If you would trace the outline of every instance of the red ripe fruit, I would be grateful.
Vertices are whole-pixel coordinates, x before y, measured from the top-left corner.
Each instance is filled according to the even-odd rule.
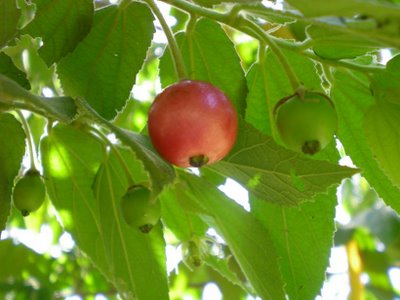
[[[235,109],[230,101],[222,91],[209,83],[195,80],[184,80],[168,87],[156,97],[149,111],[148,122],[149,135],[155,148],[164,159],[179,167],[199,167],[219,161],[228,154],[235,142],[238,129],[238,121]]]

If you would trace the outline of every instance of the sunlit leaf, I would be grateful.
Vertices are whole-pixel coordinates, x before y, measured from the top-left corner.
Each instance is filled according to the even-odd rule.
[[[363,127],[364,121],[364,114],[370,105],[374,103],[369,87],[367,78],[360,73],[350,72],[336,71],[331,95],[335,102],[340,122],[338,137],[344,146],[346,152],[351,158],[354,164],[362,169],[362,174],[383,199],[389,205],[398,212],[400,212],[400,203],[398,200],[400,190],[393,184],[382,170],[376,160],[373,159],[373,154],[367,142]]]
[[[122,215],[119,201],[128,188],[128,180],[120,159],[116,154],[112,152],[105,156],[104,147],[97,140],[78,130],[64,126],[58,126],[53,128],[49,136],[42,141],[41,148],[47,187],[52,201],[57,209],[66,228],[71,231],[76,240],[79,247],[83,250],[124,297],[131,298],[135,296],[141,299],[167,299],[167,295],[164,244],[160,226],[156,228],[148,235],[130,227],[125,223]],[[141,163],[132,156],[122,155],[135,181],[143,181],[145,175]],[[146,289],[146,283],[155,280],[159,286],[155,289]]]
[[[227,198],[219,191],[205,181],[195,176],[185,175],[185,181],[190,189],[187,192],[188,201],[195,201],[206,210],[205,214],[200,215],[209,225],[214,227],[222,236],[229,246],[232,252],[246,276],[257,293],[263,299],[284,299],[283,288],[283,283],[278,265],[278,258],[269,233],[253,216],[231,200]]]
[[[288,150],[276,144],[272,138],[264,135],[246,123],[242,121],[236,143],[233,149],[225,159],[209,167],[219,173],[234,179],[243,185],[261,199],[281,205],[296,205],[302,202],[312,199],[317,193],[326,192],[327,188],[333,185],[338,185],[342,179],[352,176],[357,170],[337,165],[321,160],[315,160]]]
[[[330,250],[333,245],[333,237],[335,229],[334,216],[335,216],[336,196],[336,189],[331,189],[328,195],[318,195],[313,202],[309,202],[293,208],[281,207],[256,199],[251,202],[251,207],[257,217],[266,227],[271,235],[278,254],[280,258],[280,268],[283,277],[286,283],[285,290],[291,299],[314,299],[319,292],[325,278],[325,271],[328,265],[329,261]]]

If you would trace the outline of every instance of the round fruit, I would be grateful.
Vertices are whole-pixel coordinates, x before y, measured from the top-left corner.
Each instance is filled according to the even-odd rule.
[[[230,101],[222,91],[209,83],[201,81],[184,80],[168,87],[156,97],[150,109],[148,122],[149,134],[154,147],[164,159],[179,167],[199,167],[219,161],[229,152],[234,145],[238,129],[238,121],[235,109]]]
[[[161,215],[160,206],[158,202],[154,203],[154,204],[150,202],[150,190],[142,186],[132,186],[122,198],[121,203],[122,213],[125,220],[131,227],[137,228],[144,233],[148,233],[157,223]]]
[[[35,211],[40,208],[44,201],[46,192],[45,189],[45,185],[38,171],[34,170],[28,170],[17,182],[14,188],[13,193],[13,201],[16,208],[21,211],[22,216],[28,216],[30,213]]]
[[[274,110],[275,118],[278,130],[281,137],[286,146],[292,150],[309,154],[314,154],[327,146],[332,139],[337,127],[337,115],[332,101],[325,94],[314,92],[306,92],[302,98],[297,93],[291,96],[283,99],[277,104]]]

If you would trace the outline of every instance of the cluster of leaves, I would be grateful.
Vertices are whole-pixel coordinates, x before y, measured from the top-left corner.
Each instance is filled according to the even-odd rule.
[[[82,294],[101,292],[129,299],[167,299],[182,286],[181,281],[192,267],[200,267],[191,284],[204,286],[205,278],[217,281],[227,299],[240,299],[248,293],[264,299],[313,299],[321,290],[335,231],[336,186],[359,170],[338,165],[340,154],[333,143],[312,158],[286,149],[277,136],[272,109],[280,99],[293,93],[284,59],[308,89],[328,93],[335,104],[339,118],[338,140],[366,179],[388,206],[400,213],[399,129],[400,57],[394,56],[400,47],[400,7],[396,1],[318,1],[286,1],[282,10],[268,8],[258,1],[204,1],[164,0],[176,7],[170,11],[177,21],[173,31],[190,78],[207,81],[223,90],[233,102],[241,120],[236,145],[223,161],[200,170],[198,175],[174,167],[162,160],[150,145],[145,126],[148,105],[131,98],[131,88],[145,80],[160,80],[163,88],[179,80],[173,58],[168,47],[160,58],[159,51],[164,45],[152,41],[155,30],[153,13],[158,15],[153,0],[137,1],[122,0],[118,5],[109,5],[103,1],[81,0],[36,0],[29,4],[21,0],[1,0],[0,6],[0,84],[0,109],[9,111],[0,115],[0,189],[0,231],[13,224],[17,217],[10,215],[12,190],[16,176],[22,172],[26,135],[13,111],[21,108],[33,112],[29,119],[35,142],[38,148],[49,200],[56,210],[64,230],[71,233],[77,245],[110,284],[100,283],[95,292],[92,285],[72,280],[73,292]],[[127,172],[135,182],[148,182],[152,195],[161,203],[162,221],[147,235],[128,226],[122,216],[120,201],[130,184]],[[0,254],[9,253],[24,257],[20,267],[2,268],[0,276],[6,293],[26,285],[29,280],[15,281],[25,270],[52,294],[66,287],[45,284],[46,267],[61,263],[5,241],[0,242]],[[189,267],[168,277],[166,266],[166,239],[172,235],[176,244],[189,245],[185,261]],[[394,231],[393,237],[380,236],[368,217],[359,216],[364,221],[338,231],[348,233],[336,242],[348,245],[364,232],[355,229],[359,224],[371,229],[368,233],[395,249],[399,231]],[[247,212],[217,188],[230,177],[249,190],[251,209]],[[376,60],[383,48],[390,48],[393,57],[385,67]],[[77,268],[93,271],[86,258],[82,258],[83,263],[71,266],[67,274],[75,274]],[[375,261],[369,254],[371,248],[359,246],[364,262]],[[208,236],[211,227],[225,240],[219,245]],[[242,32],[255,39],[242,44],[237,38]],[[383,272],[399,261],[395,254],[385,265]],[[284,29],[291,39],[282,39],[278,34]],[[396,217],[373,214],[376,218],[388,220]],[[113,133],[118,139],[113,143],[106,138]],[[372,204],[363,214],[374,213]],[[389,283],[385,291],[395,292]]]

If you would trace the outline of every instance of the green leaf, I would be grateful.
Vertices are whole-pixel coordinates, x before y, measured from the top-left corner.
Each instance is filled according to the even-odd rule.
[[[307,28],[308,36],[313,39],[313,45],[312,47],[314,51],[318,56],[329,59],[340,59],[353,58],[357,56],[363,55],[370,51],[376,50],[382,45],[377,42],[372,41],[366,37],[362,37],[342,31],[338,25],[338,29],[332,28],[324,28],[323,26],[313,25]]]
[[[10,114],[0,114],[0,141],[2,141],[2,145],[0,148],[0,232],[4,230],[10,211],[11,198],[12,188],[14,184],[14,179],[17,175],[20,168],[23,156],[25,152],[25,134],[19,122]]]
[[[66,93],[73,97],[82,97],[101,115],[107,119],[113,119],[119,110],[123,108],[130,94],[136,75],[143,63],[154,32],[153,17],[147,6],[141,3],[126,1],[119,6],[112,5],[96,11],[92,28],[90,32],[74,51],[59,62],[58,71],[62,85]]]
[[[91,259],[108,279],[118,290],[121,295],[126,298],[149,299],[168,299],[166,278],[164,244],[160,225],[147,235],[142,233],[128,226],[124,221],[120,210],[119,201],[126,191],[128,182],[118,157],[112,152],[105,156],[104,147],[92,137],[78,130],[68,127],[59,125],[51,130],[50,135],[42,140],[41,151],[44,168],[44,174],[50,198],[57,209],[66,228],[71,231],[79,246]],[[131,156],[128,165],[132,174],[145,174],[140,163]],[[157,289],[148,289],[148,282],[157,282]],[[124,155],[125,160],[129,157]]]
[[[390,4],[386,2],[378,1],[350,0],[338,0],[334,1],[326,0],[315,1],[301,0],[287,0],[288,3],[298,9],[308,17],[327,16],[337,15],[344,16],[352,16],[361,14],[379,16],[383,16],[400,17],[400,8],[398,5]]]
[[[120,200],[127,190],[128,186],[126,179],[122,176],[123,170],[115,156],[112,152],[104,163],[98,173],[93,187],[97,202],[98,201],[102,232],[105,237],[109,237],[104,244],[105,252],[108,262],[108,272],[112,272],[113,278],[113,282],[125,297],[129,298],[134,295],[136,299],[169,299],[168,294],[168,287],[166,267],[165,244],[163,237],[163,232],[160,224],[154,228],[150,233],[145,234],[135,228],[130,227],[124,220],[121,210],[120,204]],[[149,282],[155,282],[158,288],[149,288]],[[131,169],[133,174],[135,169]]]
[[[331,247],[333,246],[333,237],[335,229],[335,221],[334,223],[336,200],[336,189],[329,190],[329,195],[318,195],[313,202],[305,203],[297,207],[280,207],[261,200],[255,199],[251,199],[251,209],[259,220],[263,223],[270,233],[280,259],[280,269],[285,282],[286,282],[285,290],[290,299],[296,299],[300,300],[313,299],[318,295],[325,278],[325,271],[328,265]]]
[[[247,83],[249,91],[247,96],[246,121],[250,122],[255,127],[264,133],[271,135],[275,126],[273,111],[275,104],[281,99],[294,93],[286,73],[281,64],[273,52],[268,48],[261,57],[260,61],[254,64],[247,75]],[[302,83],[309,89],[316,91],[322,91],[321,86],[321,81],[316,71],[314,62],[294,52],[284,51],[285,56]]]
[[[181,32],[177,34],[176,38],[184,58],[186,68],[190,79],[207,81],[221,89],[230,99],[234,104],[239,114],[243,115],[245,104],[245,98],[247,91],[245,79],[243,70],[241,66],[239,57],[232,42],[218,23],[208,19],[201,19],[196,22],[195,26],[185,33]],[[175,71],[170,52],[167,48],[160,62],[160,73],[162,84],[164,87],[169,85],[178,81],[178,77]]]
[[[234,257],[230,256],[229,256],[223,259],[220,259],[215,256],[211,255],[208,255],[205,259],[205,263],[212,268],[217,271],[217,272],[231,283],[236,285],[242,289],[244,291],[245,291],[250,294],[254,293],[243,281],[239,276],[243,274],[237,274],[234,269],[231,268],[230,264]]]
[[[302,202],[312,199],[317,193],[326,192],[327,188],[333,185],[338,185],[342,179],[352,176],[357,170],[333,164],[327,161],[311,159],[305,156],[286,149],[276,144],[272,138],[264,135],[245,122],[241,122],[238,135],[235,146],[224,160],[216,164],[210,166],[210,168],[221,174],[234,179],[243,185],[257,197],[261,199],[281,205],[296,205]]]
[[[339,118],[339,129],[337,135],[344,147],[346,152],[351,158],[354,164],[362,169],[362,174],[388,205],[400,213],[400,204],[397,200],[400,193],[400,189],[395,187],[380,167],[376,160],[373,159],[373,154],[367,142],[363,127],[364,121],[364,116],[370,105],[374,104],[374,99],[370,91],[368,79],[363,74],[349,71],[336,71],[334,74],[334,80],[331,95],[335,103]]]
[[[187,201],[194,201],[205,209],[206,213],[199,215],[202,219],[217,230],[227,243],[241,268],[256,292],[263,299],[285,299],[283,291],[283,283],[278,265],[278,258],[269,233],[253,216],[231,200],[225,197],[222,193],[202,179],[198,177],[183,173],[182,177],[188,186],[183,185],[181,188],[187,193]]]
[[[386,68],[383,72],[375,73],[371,80],[373,92],[376,99],[385,101],[390,102],[396,104],[400,104],[399,93],[400,95],[400,54],[394,57],[387,63]]]
[[[24,88],[29,90],[30,88],[30,84],[26,77],[26,74],[24,73],[16,67],[10,57],[4,53],[0,52],[0,73],[17,82]]]
[[[2,0],[0,3],[0,49],[7,45],[8,41],[14,37],[17,31],[19,19],[21,15],[21,11],[17,8],[15,0]]]
[[[184,193],[178,189],[172,187],[162,193],[160,197],[162,212],[163,223],[170,229],[179,240],[184,241],[188,241],[194,236],[204,236],[208,227],[196,214],[185,208],[186,202],[186,197]]]
[[[379,101],[377,104],[370,106],[365,115],[364,122],[365,135],[371,150],[375,158],[387,176],[394,184],[398,188],[400,188],[400,169],[397,167],[400,166],[400,159],[399,155],[400,151],[400,105],[393,104],[389,102]]]
[[[80,41],[86,36],[90,29],[92,23],[94,8],[92,0],[34,0],[37,7],[35,17],[21,32],[23,34],[28,34],[34,37],[41,37],[44,45],[39,49],[39,53],[46,63],[49,66],[56,62],[73,50]]]

